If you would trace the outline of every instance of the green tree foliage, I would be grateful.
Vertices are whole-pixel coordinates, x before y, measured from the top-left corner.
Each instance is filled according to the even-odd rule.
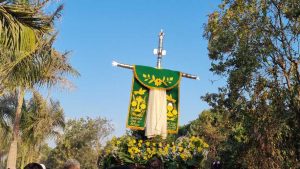
[[[15,51],[18,51],[28,55],[29,53],[33,51],[37,48],[39,39],[45,33],[51,30],[51,26],[52,22],[49,17],[44,17],[47,16],[39,12],[38,8],[44,7],[39,5],[35,7],[29,5],[29,2],[23,1],[25,2],[17,1],[1,0],[0,3],[0,43],[2,47]]]
[[[209,150],[209,152],[207,156],[207,160],[205,162],[205,168],[209,168],[212,162],[216,160],[220,160],[220,150],[224,150],[224,143],[226,142],[228,135],[228,119],[226,119],[226,117],[221,114],[216,112],[211,112],[210,110],[206,110],[201,112],[201,113],[197,119],[189,123],[187,126],[188,135],[197,135],[201,137],[210,145]]]
[[[43,154],[41,153],[43,150],[47,150],[47,143],[48,139],[53,139],[59,136],[59,131],[63,131],[62,130],[65,124],[64,115],[63,110],[59,103],[54,101],[51,99],[48,101],[43,98],[39,93],[35,92],[33,96],[29,101],[23,108],[23,115],[21,119],[21,127],[20,125],[22,135],[21,140],[19,144],[20,148],[18,155],[18,165],[21,169],[27,164],[31,162],[41,161]]]
[[[33,0],[11,1],[1,0],[0,3],[0,94],[12,92],[17,92],[18,99],[13,126],[13,139],[10,145],[10,150],[8,156],[7,168],[15,169],[16,163],[18,137],[19,135],[20,121],[22,114],[21,108],[22,108],[25,92],[29,90],[30,91],[40,86],[47,86],[49,87],[58,84],[65,84],[69,85],[68,81],[64,78],[66,74],[74,75],[76,76],[80,74],[68,63],[67,53],[60,53],[52,47],[57,35],[55,32],[54,21],[60,16],[63,6],[60,4],[52,14],[47,14],[43,9],[49,0]]]
[[[97,169],[97,162],[99,154],[103,144],[103,141],[112,133],[113,129],[112,124],[108,120],[98,117],[100,118],[92,119],[89,118],[85,119],[82,118],[78,120],[69,120],[66,124],[65,130],[63,135],[58,139],[56,147],[51,151],[46,163],[47,167],[52,168],[58,168],[56,169],[62,168],[63,164],[69,159],[75,159],[79,161],[82,169]]]
[[[15,95],[13,95],[5,94],[0,97],[0,168],[4,168],[5,164],[5,157],[7,154],[9,147],[9,146],[11,139],[11,134],[10,136],[11,130],[11,120],[13,119],[13,115],[16,108],[16,99]]]
[[[1,88],[3,84],[3,80],[7,79],[8,74],[14,72],[15,67],[20,67],[20,65],[24,65],[24,59],[28,58],[37,53],[46,46],[50,44],[48,39],[55,35],[54,22],[60,15],[63,8],[62,4],[51,14],[46,14],[43,9],[49,0],[38,1],[28,0],[23,1],[17,0],[1,0],[0,3],[0,66],[1,64],[0,72]],[[32,58],[28,60],[33,60]]]
[[[218,10],[209,15],[209,19],[206,25],[205,36],[208,40],[209,58],[212,60],[211,71],[227,78],[227,85],[223,88],[219,88],[219,93],[211,94],[207,94],[204,98],[212,107],[214,112],[218,112],[228,117],[229,124],[228,127],[230,129],[225,148],[220,154],[226,168],[299,168],[300,152],[300,73],[299,65],[300,63],[300,41],[299,37],[300,31],[300,6],[298,0],[253,0],[249,1],[235,0],[223,0]]]
[[[39,93],[35,92],[32,98],[28,101],[24,100],[22,108],[22,117],[20,123],[20,135],[18,159],[17,168],[24,168],[24,165],[30,162],[42,161],[49,150],[46,141],[51,138],[55,138],[57,136],[64,126],[64,117],[63,110],[60,106],[59,102],[54,101],[50,99],[49,101],[43,98]],[[0,140],[1,152],[0,161],[4,160],[5,155],[7,155],[10,142],[11,142],[11,134],[13,126],[13,122],[15,117],[14,114],[17,104],[17,96],[12,94],[7,96],[7,94],[0,97],[0,108],[1,116],[0,120],[1,124],[0,129]]]

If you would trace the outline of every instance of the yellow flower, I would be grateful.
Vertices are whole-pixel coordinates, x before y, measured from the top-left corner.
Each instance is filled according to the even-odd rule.
[[[140,143],[138,143],[138,147],[142,147],[142,144]]]
[[[208,148],[210,146],[206,143],[205,142],[203,146],[205,147],[203,148]]]
[[[154,81],[156,86],[160,86],[162,84],[162,80],[158,78]]]
[[[181,152],[183,151],[183,147],[179,147],[178,149],[180,153]]]
[[[156,154],[156,150],[157,151],[155,147],[152,147],[152,153],[155,154]]]
[[[141,151],[136,147],[134,147],[134,151],[135,153],[139,153]]]
[[[131,139],[128,143],[128,146],[131,147],[134,145],[134,141],[132,140]]]
[[[169,150],[169,148],[168,147],[164,147],[163,154],[166,155],[168,154]]]
[[[198,147],[197,150],[199,152],[200,152],[204,149],[202,147]]]
[[[189,148],[193,150],[195,147],[195,146],[191,141],[189,144]]]
[[[180,156],[184,161],[188,158],[187,157],[184,153],[181,153]]]
[[[176,151],[176,146],[173,146],[172,148],[172,152],[175,153]]]
[[[150,142],[147,141],[145,144],[147,145],[145,146],[150,146]]]
[[[160,154],[163,154],[163,149],[161,148],[159,148],[158,151]]]

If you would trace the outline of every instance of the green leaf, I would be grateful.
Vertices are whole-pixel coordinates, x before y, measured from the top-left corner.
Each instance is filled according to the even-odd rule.
[[[122,152],[118,152],[118,153],[120,160],[126,163],[131,163],[129,164],[135,163],[130,157],[130,156]]]

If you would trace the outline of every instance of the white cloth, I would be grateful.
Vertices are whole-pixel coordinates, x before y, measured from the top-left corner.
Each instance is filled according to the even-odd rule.
[[[149,94],[148,106],[147,110],[146,121],[146,129],[145,134],[148,138],[155,137],[156,135],[160,135],[164,140],[167,136],[167,107],[166,109],[167,103],[166,94],[166,90],[162,89],[150,89]]]
[[[43,169],[47,169],[46,168],[44,164],[39,164],[41,165]]]

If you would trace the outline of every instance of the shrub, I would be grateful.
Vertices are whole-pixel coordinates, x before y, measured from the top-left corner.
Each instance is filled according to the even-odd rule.
[[[189,168],[198,168],[201,164],[205,158],[207,154],[207,148],[210,146],[200,138],[193,136],[189,137],[185,136],[177,138],[175,142],[169,142],[166,140],[157,139],[141,140],[135,138],[131,136],[123,136],[119,138],[114,137],[111,141],[110,140],[104,148],[99,161],[100,168],[107,168],[113,166],[122,165],[145,166],[152,160],[155,158],[157,158],[161,160],[166,168],[182,168],[180,169]]]

